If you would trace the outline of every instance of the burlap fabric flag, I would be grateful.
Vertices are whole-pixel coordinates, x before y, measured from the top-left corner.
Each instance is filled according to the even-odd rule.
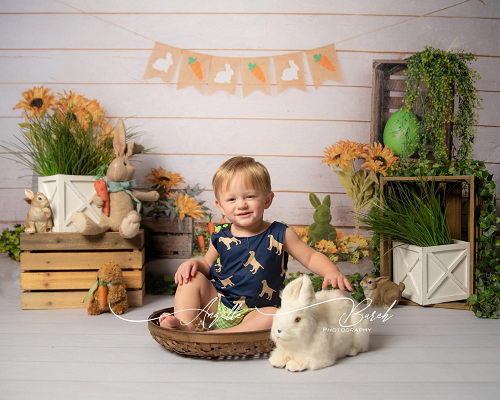
[[[263,57],[259,58],[242,58],[241,61],[242,86],[243,92],[243,97],[245,97],[257,90],[267,94],[271,96],[271,76],[270,57]]]
[[[165,84],[169,85],[175,72],[176,68],[181,56],[182,50],[174,47],[157,42],[156,41],[150,57],[147,68],[143,77],[144,80],[159,76]]]
[[[212,56],[210,67],[209,84],[209,94],[212,94],[219,90],[224,90],[235,96],[237,85],[239,68],[240,64],[240,58],[218,57]]]
[[[315,88],[317,89],[327,80],[333,80],[339,82],[343,82],[343,79],[334,44],[307,51],[305,51]]]
[[[295,87],[306,92],[306,86],[304,70],[303,57],[302,51],[297,53],[292,53],[279,56],[273,56],[274,67],[275,69],[278,94],[290,87]]]
[[[211,56],[203,54],[183,50],[182,55],[178,81],[177,89],[181,89],[185,87],[192,86],[196,88],[200,93],[204,93],[209,73],[210,68]]]

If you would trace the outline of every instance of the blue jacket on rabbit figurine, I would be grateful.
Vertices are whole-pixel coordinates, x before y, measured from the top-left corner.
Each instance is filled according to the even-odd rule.
[[[315,210],[313,216],[314,222],[308,229],[309,238],[312,243],[316,243],[325,240],[335,242],[337,235],[335,227],[330,224],[332,217],[330,210],[331,202],[330,195],[325,196],[322,204],[315,193],[310,193],[309,199]]]

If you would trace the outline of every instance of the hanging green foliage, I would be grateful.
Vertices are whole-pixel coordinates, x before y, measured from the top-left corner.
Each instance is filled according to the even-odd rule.
[[[446,126],[451,123],[451,160],[463,161],[471,158],[478,115],[477,111],[480,107],[481,98],[477,94],[474,84],[480,77],[476,71],[470,68],[469,64],[477,59],[473,54],[461,52],[452,53],[426,46],[424,51],[418,52],[407,60],[407,83],[405,95],[406,111],[411,111],[422,115],[419,134],[420,138],[419,153],[419,158],[426,158],[430,146],[434,159],[445,164],[449,159],[446,136]],[[456,143],[452,139],[457,139]]]

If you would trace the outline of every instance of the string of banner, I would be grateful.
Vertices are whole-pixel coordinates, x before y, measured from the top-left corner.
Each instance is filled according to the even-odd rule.
[[[314,49],[275,56],[241,58],[213,56],[176,48],[156,41],[143,78],[145,80],[158,76],[167,86],[171,83],[178,65],[180,65],[177,83],[177,90],[190,86],[195,88],[204,95],[208,82],[208,94],[212,94],[220,90],[224,90],[235,96],[237,87],[239,70],[241,70],[241,81],[244,98],[256,90],[271,95],[272,80],[271,69],[271,57],[273,61],[277,90],[278,94],[291,87],[306,91],[306,84],[303,53],[305,52],[307,63],[316,90],[327,80],[342,82],[342,76],[334,44],[332,44]]]

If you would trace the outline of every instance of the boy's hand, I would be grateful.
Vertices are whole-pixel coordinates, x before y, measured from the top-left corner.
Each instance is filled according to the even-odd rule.
[[[190,260],[186,261],[180,265],[174,276],[174,280],[176,284],[181,285],[189,282],[191,278],[195,276],[197,272],[198,268],[197,263],[195,259]]]
[[[322,289],[324,290],[330,284],[333,286],[331,287],[336,289],[337,285],[340,290],[345,290],[345,286],[348,290],[352,291],[354,290],[351,284],[347,278],[339,271],[340,272],[326,274],[323,281]]]

